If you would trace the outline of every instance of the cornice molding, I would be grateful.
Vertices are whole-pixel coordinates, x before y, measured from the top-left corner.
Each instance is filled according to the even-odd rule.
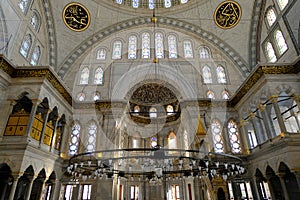
[[[30,78],[35,77],[47,79],[50,83],[57,91],[57,92],[61,94],[65,100],[70,104],[68,105],[72,105],[72,97],[71,95],[66,88],[57,77],[51,70],[51,68],[46,66],[40,67],[29,67],[28,69],[23,67],[21,68],[17,68],[12,65],[3,55],[0,55],[0,69],[2,70],[6,73],[12,78]]]

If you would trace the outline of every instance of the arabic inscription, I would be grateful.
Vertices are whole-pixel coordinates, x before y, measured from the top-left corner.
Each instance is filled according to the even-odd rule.
[[[241,17],[241,9],[239,4],[233,1],[224,1],[226,2],[222,2],[217,8],[215,12],[214,17],[215,22],[220,28],[227,29],[234,27],[239,21]]]
[[[88,28],[88,27],[90,23],[90,16],[88,10],[82,5],[78,3],[69,3],[64,9],[63,14],[63,18],[64,22],[68,28],[74,31],[82,31]]]

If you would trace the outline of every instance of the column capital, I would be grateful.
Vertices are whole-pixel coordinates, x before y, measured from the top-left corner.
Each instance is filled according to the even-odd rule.
[[[277,102],[278,95],[272,95],[269,97],[269,101],[270,100],[273,102]]]
[[[265,111],[266,107],[266,104],[260,104],[257,108],[261,111]]]

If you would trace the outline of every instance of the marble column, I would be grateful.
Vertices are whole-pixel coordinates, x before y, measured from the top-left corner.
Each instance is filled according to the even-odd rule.
[[[58,179],[56,179],[55,182],[52,194],[51,195],[51,199],[59,199],[59,196],[61,188],[61,181]]]
[[[14,180],[10,191],[9,200],[13,200],[17,185],[19,178],[19,176],[17,176],[15,177],[14,175]]]
[[[277,98],[273,97],[272,99],[272,103],[276,114],[278,123],[281,130],[281,132],[286,133],[286,129],[281,113],[277,100]]]
[[[271,117],[270,116],[270,112],[269,114],[266,110],[266,105],[260,105],[259,108],[259,110],[263,119],[263,122],[264,124],[267,137],[267,139],[270,139],[274,137],[275,135],[275,131],[273,126]],[[274,133],[274,135],[271,134]]]
[[[35,180],[33,179],[31,180],[30,181],[30,182],[28,186],[27,192],[25,198],[25,200],[29,200],[30,198],[31,193],[33,184],[33,180]]]

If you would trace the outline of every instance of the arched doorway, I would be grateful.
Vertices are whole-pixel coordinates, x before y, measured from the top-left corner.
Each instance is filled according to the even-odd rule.
[[[219,200],[226,200],[226,196],[224,191],[223,188],[219,188],[217,193],[218,199]]]
[[[266,173],[267,179],[269,180],[268,182],[270,185],[270,190],[272,194],[272,198],[280,200],[284,199],[283,191],[281,185],[279,177],[275,174],[274,170],[269,166],[267,166]]]
[[[13,178],[12,176],[10,167],[5,163],[1,164],[0,165],[0,200],[4,200],[9,198],[9,196],[11,188],[13,182]]]
[[[17,186],[14,197],[14,200],[25,199],[27,195],[30,183],[33,178],[34,174],[34,171],[32,166],[29,166],[25,171],[23,175],[23,176],[20,177],[18,181]]]
[[[46,177],[46,174],[44,169],[43,169],[39,172],[38,176],[33,182],[32,188],[30,196],[30,200],[39,200],[41,196],[42,192],[43,185]]]
[[[289,168],[285,163],[281,162],[279,168],[279,172],[284,174],[284,182],[286,186],[285,186],[287,190],[288,196],[289,194],[289,199],[296,199],[300,197],[300,191],[297,182],[296,176],[291,172]]]

